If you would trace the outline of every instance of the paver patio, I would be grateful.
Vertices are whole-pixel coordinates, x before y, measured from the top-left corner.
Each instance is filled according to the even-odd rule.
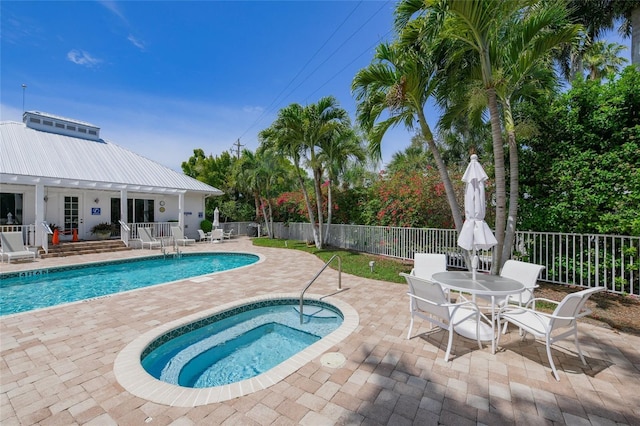
[[[544,344],[529,337],[522,343],[514,329],[501,339],[500,350],[493,356],[488,346],[479,351],[475,343],[455,335],[452,361],[443,363],[446,333],[438,330],[429,332],[427,323],[418,321],[413,331],[421,336],[406,340],[409,318],[406,286],[342,274],[343,292],[333,295],[357,309],[360,324],[354,333],[330,349],[347,357],[342,368],[325,367],[318,357],[270,388],[225,402],[190,408],[163,406],[129,394],[115,379],[113,365],[117,354],[137,336],[163,323],[219,305],[254,296],[275,293],[299,292],[323,264],[317,257],[298,251],[253,247],[248,238],[238,238],[219,244],[199,243],[180,250],[189,251],[247,251],[262,254],[266,260],[251,267],[212,275],[212,280],[185,280],[87,301],[0,318],[0,422],[3,426],[20,424],[157,425],[221,424],[226,425],[441,424],[449,425],[484,424],[560,424],[577,425],[640,424],[640,337],[585,323],[580,324],[581,344],[589,367],[583,367],[570,340],[562,342],[552,351],[562,380],[557,383],[548,367]],[[0,266],[2,272],[148,255],[159,251],[137,250],[129,252],[45,260]],[[326,295],[335,293],[337,271],[326,270],[309,291]]]

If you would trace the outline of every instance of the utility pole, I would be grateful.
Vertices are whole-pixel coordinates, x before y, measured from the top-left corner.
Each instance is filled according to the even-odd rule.
[[[27,86],[26,84],[22,84],[23,94],[23,100],[22,104],[23,108],[23,115],[25,111],[25,94]]]
[[[238,138],[237,140],[233,145],[235,148],[237,156],[237,159],[241,158],[240,157],[240,148],[246,145],[242,144],[241,145],[239,139]]]

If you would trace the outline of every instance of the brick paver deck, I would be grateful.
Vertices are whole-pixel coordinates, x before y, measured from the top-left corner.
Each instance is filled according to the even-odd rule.
[[[0,318],[0,422],[3,426],[20,424],[157,425],[278,425],[389,424],[393,425],[550,424],[587,425],[640,424],[640,337],[582,323],[580,328],[581,342],[589,367],[582,366],[571,341],[562,342],[553,351],[561,381],[555,381],[548,366],[544,344],[529,337],[522,343],[514,329],[501,339],[501,347],[494,356],[486,345],[481,351],[475,343],[455,335],[452,361],[443,362],[445,332],[428,330],[428,325],[419,322],[414,331],[421,336],[406,340],[409,319],[406,286],[343,275],[343,292],[333,295],[357,309],[360,324],[353,334],[329,350],[343,354],[348,361],[340,368],[323,367],[319,356],[271,388],[228,401],[191,408],[164,406],[131,395],[116,381],[112,366],[118,353],[137,336],[163,323],[216,306],[258,295],[299,291],[323,264],[316,257],[302,252],[252,247],[250,239],[238,238],[219,244],[199,243],[183,250],[249,251],[265,255],[266,261],[247,268],[215,274],[211,280],[186,280],[78,303]],[[32,263],[1,265],[2,272],[93,261],[148,255],[149,249],[130,252],[82,256],[62,259],[42,259]],[[315,294],[335,294],[336,272],[328,269],[312,287]]]

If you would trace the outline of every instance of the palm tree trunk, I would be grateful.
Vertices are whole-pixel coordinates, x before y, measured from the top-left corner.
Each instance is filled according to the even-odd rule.
[[[274,225],[273,218],[272,205],[270,200],[268,199],[267,198],[267,203],[269,216],[270,228],[271,230],[270,234],[270,238],[275,238],[274,231]]]
[[[502,264],[502,253],[504,245],[505,235],[506,213],[506,191],[505,174],[504,151],[496,91],[494,87],[486,87],[488,99],[493,146],[496,194],[495,236],[498,243],[493,251],[493,255],[491,273],[497,275]]]
[[[507,99],[504,106],[505,120],[505,126],[507,130],[509,150],[509,173],[510,179],[509,208],[501,262],[499,266],[500,270],[504,264],[510,257],[515,238],[516,227],[519,202],[519,164],[518,149],[516,141],[515,128],[510,103]]]
[[[640,70],[640,5],[631,11],[632,35],[631,43],[632,55],[632,64],[635,65],[638,70]]]
[[[260,198],[258,193],[256,192],[254,192],[254,196],[255,214],[255,218],[257,222],[259,220],[260,212]]]
[[[460,207],[451,181],[445,164],[435,143],[429,126],[421,109],[418,109],[418,118],[423,136],[427,143],[434,158],[442,181],[444,185],[447,198],[449,204],[456,229],[459,233],[462,228],[463,221]]]
[[[328,242],[329,232],[330,227],[332,222],[332,184],[331,186],[332,181],[333,180],[329,179],[328,190],[328,195],[327,218],[327,225],[325,229],[324,238],[324,242]]]
[[[323,236],[323,212],[322,201],[321,182],[322,172],[316,169],[313,173],[314,175],[314,189],[316,197],[317,219],[317,231],[320,237],[319,242],[315,244],[317,249],[322,249],[323,245],[322,234]]]
[[[263,202],[261,202],[261,208],[263,216],[265,221],[265,225],[267,229],[267,233],[269,237],[269,238],[273,238],[269,224],[269,218],[267,215],[265,208],[265,203]]]
[[[312,226],[313,232],[314,242],[316,246],[321,245],[320,238],[317,227],[315,223],[315,218],[308,193],[305,186],[304,181],[300,173],[300,169],[297,167],[297,176],[305,202],[307,209],[309,217],[310,222]]]

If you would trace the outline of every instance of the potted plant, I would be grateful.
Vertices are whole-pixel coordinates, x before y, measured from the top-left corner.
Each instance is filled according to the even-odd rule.
[[[111,235],[112,230],[113,228],[111,223],[106,222],[102,222],[97,224],[91,228],[90,232],[96,235],[98,239],[102,240],[103,239],[108,239]]]

